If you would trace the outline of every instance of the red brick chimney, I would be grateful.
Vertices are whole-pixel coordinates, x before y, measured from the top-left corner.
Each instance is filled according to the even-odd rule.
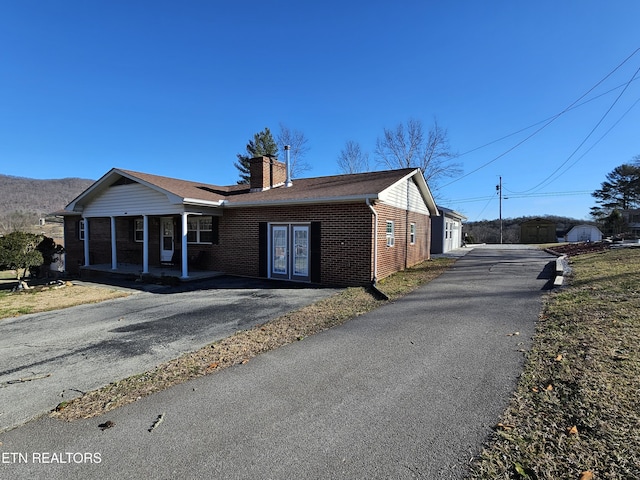
[[[250,160],[250,191],[262,191],[284,185],[287,179],[286,168],[285,164],[273,158],[263,156],[254,158]]]

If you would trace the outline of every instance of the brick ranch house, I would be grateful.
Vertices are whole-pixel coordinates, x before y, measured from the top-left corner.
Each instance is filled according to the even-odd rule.
[[[249,185],[218,186],[113,168],[65,207],[64,222],[67,273],[80,275],[93,266],[101,265],[116,273],[126,265],[138,265],[141,273],[149,273],[151,267],[172,266],[182,279],[190,279],[190,271],[216,271],[234,275],[278,279],[334,285],[365,285],[428,259],[430,255],[431,216],[439,213],[420,169],[406,169],[301,179],[288,182],[285,164],[266,156],[251,160]]]

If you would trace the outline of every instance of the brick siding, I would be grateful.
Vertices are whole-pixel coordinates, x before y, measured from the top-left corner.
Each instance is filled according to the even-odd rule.
[[[395,272],[412,266],[430,258],[429,252],[430,248],[430,217],[383,204],[379,204],[374,207],[378,213],[378,255],[377,278],[379,280]],[[395,239],[394,246],[387,246],[386,227],[387,221],[394,221],[394,235]],[[409,226],[412,222],[416,224],[416,236],[414,245],[410,243],[409,232]]]
[[[368,285],[373,278],[373,214],[365,203],[350,203],[299,206],[232,208],[225,209],[219,220],[219,243],[215,245],[205,244],[188,244],[189,258],[199,257],[198,268],[222,271],[230,274],[259,277],[259,226],[260,222],[289,224],[321,222],[321,250],[320,283],[332,285]],[[413,265],[429,258],[430,238],[430,217],[381,204],[374,207],[378,213],[378,280],[394,272]],[[111,264],[110,218],[96,218],[90,220],[90,263],[95,264]],[[142,242],[134,242],[132,218],[122,217],[116,219],[118,263],[142,263]],[[66,269],[70,274],[78,274],[84,258],[83,242],[78,239],[78,217],[66,217],[65,224]],[[149,262],[151,266],[159,264],[159,246],[160,217],[149,217]],[[386,247],[386,220],[394,220],[395,246]],[[180,250],[180,217],[175,216],[175,247]],[[409,244],[408,223],[416,223],[416,244]]]

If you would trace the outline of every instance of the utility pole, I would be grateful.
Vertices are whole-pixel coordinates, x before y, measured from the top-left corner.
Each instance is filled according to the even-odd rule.
[[[499,200],[499,210],[500,230],[500,244],[503,244],[503,232],[502,211],[502,178],[500,175],[499,179],[499,183],[496,187],[497,192],[498,190]]]

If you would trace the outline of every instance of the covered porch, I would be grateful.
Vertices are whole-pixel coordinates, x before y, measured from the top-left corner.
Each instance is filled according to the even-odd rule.
[[[215,270],[206,266],[206,259],[210,258],[212,245],[217,244],[217,216],[207,212],[184,211],[177,215],[136,215],[100,217],[83,216],[80,229],[82,234],[83,260],[82,269],[87,270],[102,271],[107,269],[113,273],[148,275],[152,276],[167,275],[176,276],[183,280],[189,280],[193,276],[200,278],[209,270]]]
[[[105,276],[119,276],[127,278],[143,279],[151,277],[153,279],[172,278],[179,278],[181,282],[188,282],[202,280],[216,277],[224,275],[224,272],[207,270],[190,270],[188,277],[182,277],[182,271],[180,267],[176,266],[149,266],[147,272],[143,272],[143,266],[139,264],[127,263],[121,263],[115,271],[110,264],[97,264],[80,267],[81,277]]]
[[[218,193],[201,190],[200,184],[117,169],[113,169],[67,206],[66,210],[74,212],[79,220],[75,222],[76,242],[72,242],[73,224],[65,233],[65,248],[82,259],[75,270],[97,271],[107,268],[113,273],[152,275],[156,272],[161,274],[170,272],[182,280],[187,280],[205,270],[217,270],[215,260],[212,255],[217,243],[217,220],[222,214],[223,198]]]

